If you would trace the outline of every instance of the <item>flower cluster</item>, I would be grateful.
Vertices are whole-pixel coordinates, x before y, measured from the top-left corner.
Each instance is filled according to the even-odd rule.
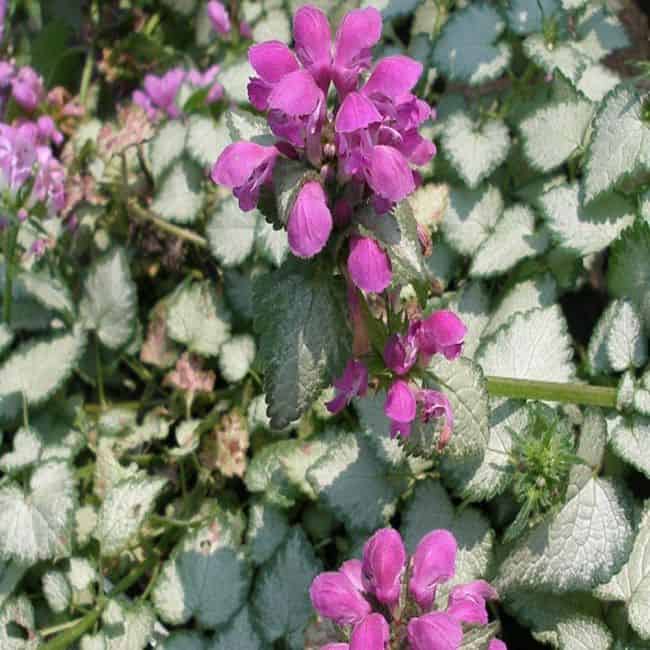
[[[427,164],[435,153],[434,144],[420,135],[418,128],[433,115],[431,107],[411,93],[423,71],[420,63],[406,56],[390,56],[379,61],[369,75],[362,74],[372,67],[372,48],[380,39],[382,28],[381,14],[374,8],[353,10],[344,17],[332,42],[329,21],[322,11],[312,6],[303,6],[296,12],[293,22],[295,52],[279,41],[269,41],[250,47],[248,58],[257,75],[250,80],[247,93],[254,108],[266,113],[269,127],[277,139],[273,146],[249,142],[234,142],[222,152],[212,170],[213,182],[232,188],[242,210],[249,211],[257,205],[263,187],[272,182],[274,167],[280,157],[302,161],[312,175],[306,174],[288,215],[287,226],[290,247],[295,256],[310,258],[324,249],[335,226],[347,226],[356,210],[368,205],[383,214],[411,193],[419,182],[419,175],[410,167]],[[392,275],[389,257],[375,240],[354,231],[350,239],[348,269],[353,282],[363,291],[380,292],[389,286]],[[337,94],[334,111],[328,109],[327,100],[332,83]]]
[[[433,418],[443,418],[444,422],[440,438],[440,448],[449,440],[453,427],[453,413],[448,399],[442,392],[417,386],[414,370],[428,366],[434,354],[441,354],[451,361],[460,355],[467,329],[458,316],[448,310],[439,310],[422,320],[415,319],[408,322],[406,333],[396,333],[388,338],[383,353],[383,361],[391,376],[384,407],[384,411],[390,422],[390,433],[392,437],[399,435],[408,438],[419,409],[422,422],[426,424]],[[326,405],[333,414],[341,411],[356,396],[364,397],[368,386],[368,370],[360,360],[351,359],[342,376],[334,382],[336,397]]]
[[[0,64],[0,106],[4,107],[9,96],[25,111],[31,113],[45,100],[46,94],[42,77],[32,67],[26,66],[17,69],[13,63],[3,60]]]
[[[334,641],[323,646],[320,650],[385,650],[386,646],[415,650],[456,650],[462,643],[465,629],[469,626],[485,626],[488,622],[486,602],[497,598],[497,593],[485,580],[479,580],[451,587],[445,610],[440,609],[436,600],[437,586],[454,578],[457,546],[454,536],[447,530],[433,530],[423,537],[409,561],[401,536],[394,529],[386,528],[376,532],[364,545],[363,560],[349,560],[343,563],[338,571],[321,573],[313,581],[310,590],[311,601],[318,614],[334,622],[348,642]],[[495,639],[490,642],[489,650],[505,650],[505,643]]]
[[[179,105],[179,98],[182,94],[181,89],[185,85],[190,94],[201,89],[208,89],[205,101],[207,105],[217,102],[223,97],[223,87],[216,79],[220,69],[218,65],[213,65],[203,72],[193,69],[188,71],[180,67],[173,68],[161,76],[150,74],[145,76],[143,90],[136,90],[133,95],[133,102],[144,110],[151,121],[157,121],[165,117],[175,119],[182,116],[182,109]]]

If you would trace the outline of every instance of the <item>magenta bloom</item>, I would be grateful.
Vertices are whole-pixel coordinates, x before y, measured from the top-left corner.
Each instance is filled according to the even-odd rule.
[[[248,85],[248,95],[252,105],[261,112],[269,108],[268,100],[272,90],[284,76],[299,69],[299,64],[291,50],[283,43],[279,41],[269,41],[249,47],[248,56],[249,62],[259,76],[252,78]]]
[[[401,581],[406,562],[406,552],[400,534],[392,528],[385,528],[377,531],[366,543],[363,550],[362,571],[362,577],[365,590],[373,594],[382,603],[391,606],[397,603],[401,589]]]
[[[390,421],[390,430],[391,438],[400,435],[407,437],[411,434],[411,425],[416,416],[416,398],[412,389],[406,381],[398,379],[391,386],[388,391],[384,406],[384,412]]]
[[[220,70],[219,66],[215,64],[211,66],[202,73],[198,70],[194,69],[189,71],[186,78],[189,83],[197,89],[204,88],[210,88],[206,98],[205,103],[209,105],[218,101],[223,97],[224,91],[223,86],[215,80]]]
[[[214,182],[231,188],[234,194],[239,200],[239,206],[244,211],[249,211],[256,207],[261,189],[264,184],[271,180],[274,166],[278,153],[277,148],[248,142],[237,142],[227,146],[221,154],[213,167],[211,177]]]
[[[381,614],[377,613],[373,613],[368,616],[360,623],[356,625],[351,635],[350,650],[384,650],[390,640],[390,629],[387,622]]]
[[[459,622],[464,623],[484,625],[488,623],[488,615],[486,607],[486,600],[495,600],[498,596],[496,590],[484,580],[479,580],[473,582],[457,586],[452,589],[449,599],[447,613],[453,618]]]
[[[502,641],[498,639],[492,639],[489,644],[488,649],[489,650],[507,650],[507,648],[506,644]]]
[[[373,238],[353,236],[350,241],[350,252],[348,257],[347,266],[351,278],[357,287],[368,292],[380,293],[390,285],[392,278],[392,272],[390,260],[387,254]]]
[[[27,66],[20,68],[20,69],[12,81],[12,94],[16,102],[25,110],[29,112],[34,111],[38,105],[44,98],[45,92],[42,77],[32,68]]]
[[[418,336],[419,347],[426,355],[443,354],[447,359],[452,360],[460,356],[467,329],[463,322],[453,312],[446,310],[441,310],[431,314],[428,318],[422,321]]]
[[[217,0],[210,0],[207,5],[207,11],[212,27],[219,35],[227,35],[231,29],[230,19],[226,9],[222,3]]]
[[[288,239],[291,250],[296,256],[306,258],[312,257],[323,249],[327,242],[333,226],[332,216],[326,202],[326,196],[321,184],[315,181],[309,181],[302,187],[291,211],[287,227]]]
[[[362,578],[362,562],[357,559],[352,559],[344,562],[338,570],[346,576],[358,591],[363,592],[364,590]]]
[[[413,174],[404,156],[396,149],[390,146],[378,145],[373,148],[367,176],[368,183],[377,195],[389,201],[397,203],[414,191],[415,185]]]
[[[344,409],[352,400],[357,395],[362,397],[366,395],[368,384],[368,372],[366,366],[361,362],[355,359],[351,359],[346,366],[343,375],[333,382],[336,390],[336,395],[334,399],[326,403],[327,409],[332,413],[337,413]]]
[[[413,367],[417,360],[418,354],[417,338],[413,327],[409,327],[409,330],[406,335],[399,334],[395,334],[390,337],[387,342],[384,349],[384,360],[387,367],[395,373],[399,375],[404,375]]]
[[[367,128],[373,124],[381,122],[382,116],[371,101],[363,94],[356,92],[351,92],[344,99],[337,113],[335,123],[335,128],[337,133],[350,133]]]
[[[39,137],[39,141],[44,144],[49,144],[50,141],[57,145],[61,145],[63,141],[63,134],[58,130],[54,121],[50,116],[45,115],[38,118],[37,125]]]
[[[187,73],[181,68],[174,68],[163,75],[159,77],[155,75],[151,74],[146,75],[144,81],[145,95],[137,90],[133,98],[135,102],[141,106],[149,114],[152,109],[157,113],[160,111],[170,118],[174,119],[180,117],[181,113],[180,109],[176,104],[176,98]]]
[[[446,613],[435,612],[411,619],[408,625],[408,638],[412,650],[458,650],[463,638],[463,631],[461,625]]]
[[[442,450],[451,437],[454,423],[453,411],[450,403],[447,397],[441,392],[429,389],[423,389],[418,392],[417,399],[421,406],[421,417],[423,422],[427,423],[433,418],[444,418],[444,421],[440,436],[438,448]]]
[[[53,155],[49,147],[41,146],[37,148],[37,156],[38,166],[35,177],[34,184],[32,191],[32,197],[37,201],[45,203],[48,207],[51,213],[60,211],[65,205],[65,171],[62,165]]]
[[[456,540],[448,530],[435,530],[424,536],[419,543],[413,557],[413,566],[409,586],[409,590],[420,607],[425,610],[430,609],[435,599],[437,585],[447,581],[454,576],[457,549]]]
[[[37,161],[37,129],[31,124],[25,124],[15,127],[0,123],[0,168],[4,177],[4,181],[12,191],[17,190],[32,174],[33,166]]]
[[[369,604],[345,575],[340,572],[324,572],[315,578],[310,588],[310,596],[313,606],[319,614],[332,620],[339,625],[352,625],[358,623],[372,611]]]
[[[349,650],[349,645],[345,643],[329,643],[321,647],[320,650]]]

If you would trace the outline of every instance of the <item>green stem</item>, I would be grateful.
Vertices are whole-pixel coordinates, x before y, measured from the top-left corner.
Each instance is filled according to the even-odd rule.
[[[506,397],[514,399],[534,399],[555,402],[570,403],[587,406],[595,406],[607,408],[616,408],[617,396],[617,389],[615,388],[574,383],[561,383],[486,376],[488,392],[493,396]]]
[[[100,342],[99,337],[95,334],[95,358],[97,382],[98,394],[100,406],[103,411],[106,406],[106,402],[104,386],[103,370],[101,360]]]
[[[128,202],[128,209],[129,213],[132,217],[152,222],[160,229],[179,238],[194,244],[202,248],[208,248],[208,243],[205,238],[192,231],[174,225],[161,218],[151,211],[143,208],[134,201]]]
[[[79,95],[79,102],[85,109],[86,107],[88,96],[95,60],[95,50],[93,45],[90,45],[86,57],[82,73]]]
[[[15,250],[18,232],[18,227],[14,224],[10,224],[5,228],[4,247],[5,279],[4,285],[3,304],[3,321],[9,326],[11,322],[11,317],[13,294],[13,281],[15,273]]]

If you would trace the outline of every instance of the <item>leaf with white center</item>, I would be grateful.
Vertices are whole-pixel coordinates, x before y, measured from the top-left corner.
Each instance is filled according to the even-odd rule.
[[[26,270],[22,270],[14,281],[20,283],[24,289],[26,293],[44,307],[55,312],[69,315],[73,315],[76,310],[72,296],[68,287],[58,280],[43,272],[35,272]]]
[[[249,321],[253,319],[254,314],[253,301],[253,291],[252,272],[247,270],[241,271],[234,269],[226,269],[224,272],[224,291],[228,304],[232,309],[235,316],[245,321]]]
[[[54,392],[58,390],[73,372],[82,356],[86,340],[82,331],[76,330],[44,339],[34,339],[16,348],[0,367],[0,423],[14,420],[23,412],[23,398],[28,406],[35,407],[45,402]],[[38,372],[33,372],[36,367]]]
[[[70,603],[72,594],[70,586],[63,573],[59,571],[51,570],[43,574],[42,583],[43,594],[51,610],[56,613],[62,613],[67,609]]]
[[[264,638],[270,643],[284,638],[292,650],[304,650],[304,630],[313,612],[308,592],[313,578],[321,571],[321,565],[301,528],[296,527],[291,530],[288,538],[271,559],[261,569],[257,577],[251,601],[254,613]]]
[[[415,11],[423,0],[364,0],[361,4],[362,7],[371,6],[381,11],[383,18],[388,21],[398,17],[408,15]]]
[[[281,266],[289,254],[289,246],[287,233],[285,229],[276,230],[271,224],[267,223],[263,218],[258,219],[257,229],[255,235],[255,245],[258,252],[266,261],[277,267]]]
[[[105,650],[144,650],[149,644],[156,620],[152,610],[149,604],[141,601],[132,605],[111,599],[102,616],[103,629],[98,636],[103,637]]]
[[[155,196],[151,206],[152,210],[166,220],[183,224],[193,223],[197,219],[203,203],[203,195],[201,186],[204,175],[202,167],[197,163],[187,157],[183,157],[173,163],[167,172],[161,178],[156,190]]]
[[[617,16],[608,8],[604,5],[597,7],[592,4],[580,18],[577,24],[576,34],[579,40],[579,48],[594,61],[602,59],[615,50],[629,47],[631,43],[623,25]]]
[[[266,646],[263,642],[258,631],[254,625],[248,606],[244,606],[240,611],[227,626],[216,634],[212,643],[207,650],[263,650]]]
[[[642,222],[637,222],[634,227],[626,229],[614,243],[610,251],[608,267],[608,286],[610,293],[614,296],[632,301],[638,309],[646,328],[650,328],[650,224]]]
[[[524,154],[531,165],[543,172],[551,171],[562,164],[577,150],[583,146],[585,134],[593,116],[594,108],[589,101],[568,101],[543,107],[521,122],[520,127],[523,139]]]
[[[455,576],[449,581],[437,587],[443,595],[449,592],[452,586],[481,578],[487,578],[491,568],[493,557],[494,534],[486,518],[477,509],[470,507],[457,510],[440,482],[428,479],[417,483],[414,491],[403,510],[401,532],[408,552],[413,553],[422,537],[432,530],[439,529],[446,529],[451,531],[457,540],[458,550]]]
[[[173,120],[164,123],[160,129],[151,141],[149,145],[149,157],[153,176],[156,181],[160,180],[161,176],[170,168],[172,164],[181,158],[183,154],[187,137],[187,128],[180,120]]]
[[[250,334],[241,334],[234,337],[222,345],[219,355],[219,367],[222,375],[225,380],[231,383],[235,383],[241,381],[247,374],[255,358],[256,350],[255,340]]]
[[[0,562],[0,612],[6,601],[12,594],[20,581],[29,568],[27,564],[12,562]]]
[[[74,557],[69,560],[70,565],[66,575],[68,581],[73,590],[78,591],[82,591],[89,588],[97,579],[98,575],[96,570],[86,558]]]
[[[236,62],[222,69],[219,75],[218,79],[224,88],[226,94],[229,99],[240,104],[246,104],[249,102],[247,86],[250,78],[256,76],[255,72],[246,57],[236,59]]]
[[[449,303],[448,308],[457,314],[467,328],[462,352],[463,356],[472,359],[478,347],[483,331],[489,321],[490,307],[490,297],[484,285],[479,281],[473,281],[466,284],[454,297]]]
[[[126,252],[121,248],[115,248],[96,261],[90,269],[84,284],[84,292],[80,306],[81,322],[86,329],[94,330],[102,343],[113,350],[127,344],[133,335],[137,317],[137,288],[132,278]]]
[[[577,83],[584,69],[591,64],[591,60],[574,44],[566,42],[560,42],[553,44],[546,44],[542,35],[534,34],[524,39],[523,48],[527,57],[549,74],[553,74],[556,70],[560,72],[573,84]]]
[[[191,351],[207,357],[217,355],[221,347],[230,337],[230,315],[221,299],[218,299],[210,283],[206,281],[181,288],[174,296],[168,309],[167,320],[168,335],[174,340],[185,345]]]
[[[496,9],[486,3],[470,5],[454,13],[446,24],[434,46],[433,61],[443,74],[451,80],[466,81],[473,85],[478,85],[497,78],[501,75],[511,60],[511,51],[507,43],[496,43],[505,28],[505,23]]]
[[[269,128],[267,120],[257,115],[238,109],[226,111],[225,118],[226,125],[232,142],[241,141],[239,140],[251,141],[261,145],[273,145],[275,138]]]
[[[610,445],[613,451],[622,459],[650,478],[650,458],[648,454],[648,446],[650,442],[650,419],[642,414],[622,419],[615,427],[611,435]]]
[[[639,196],[639,215],[644,222],[650,225],[650,190],[647,190]]]
[[[634,392],[633,403],[634,411],[642,415],[650,416],[650,391],[644,388],[636,387]]]
[[[473,255],[491,233],[503,211],[503,199],[498,189],[492,185],[473,190],[451,188],[449,198],[449,205],[442,222],[442,231],[448,243],[459,253],[469,256]]]
[[[257,565],[264,564],[274,553],[287,536],[289,529],[287,517],[281,510],[263,501],[257,501],[252,504],[249,513],[246,539],[248,551],[251,559]]]
[[[164,640],[160,646],[161,650],[206,650],[206,643],[200,633],[191,631],[181,631],[173,633]]]
[[[391,478],[386,465],[379,460],[376,453],[363,437],[352,434],[342,434],[333,440],[328,451],[307,473],[307,478],[319,500],[323,501],[346,525],[348,530],[370,532],[385,525],[395,512],[397,501],[404,486],[398,478]]]
[[[576,618],[574,619],[569,619],[558,624],[557,630],[560,650],[610,650],[613,639],[611,634],[607,628],[602,622],[587,618]]]
[[[521,204],[516,204],[506,209],[496,224],[493,231],[477,250],[473,259],[469,272],[470,276],[487,277],[502,273],[513,267],[524,259],[542,254],[548,246],[549,238],[546,232],[535,227],[535,216],[530,208]]]
[[[585,68],[580,75],[576,88],[586,97],[593,102],[597,103],[601,102],[610,91],[621,82],[620,76],[608,68],[598,63],[594,63]]]
[[[229,621],[245,602],[250,582],[250,572],[246,560],[233,543],[231,532],[221,520],[216,520],[195,532],[188,533],[174,551],[162,570],[152,594],[152,599],[156,610],[164,621],[173,625],[184,625],[193,617],[202,628],[212,629]]]
[[[4,353],[10,346],[13,341],[14,337],[12,330],[4,323],[0,323],[0,359]]]
[[[547,225],[554,238],[563,248],[582,256],[601,251],[617,238],[622,231],[634,222],[634,207],[628,200],[616,194],[609,194],[585,206],[581,202],[580,184],[576,182],[570,185],[561,185],[550,190],[540,198],[540,206]]]
[[[205,168],[211,167],[215,162],[225,147],[223,140],[224,134],[224,127],[208,117],[197,115],[192,115],[188,121],[188,127],[186,149],[188,155]]]
[[[549,307],[556,303],[557,297],[557,284],[550,274],[537,275],[532,279],[520,282],[511,288],[502,299],[491,315],[488,323],[483,332],[483,336],[487,337],[494,333],[510,319],[515,313],[525,313],[537,309]]]
[[[505,589],[522,586],[559,593],[580,590],[589,590],[609,580],[622,566],[629,554],[633,539],[627,500],[620,488],[607,480],[591,478],[573,498],[568,501],[557,515],[539,524],[522,540],[513,547],[500,568],[496,589]]]
[[[42,639],[37,634],[33,607],[30,601],[23,595],[8,600],[0,611],[0,647],[4,650],[37,650],[41,645]]]
[[[290,43],[291,39],[291,32],[289,19],[284,8],[267,10],[261,20],[257,21],[253,29],[253,41],[259,43],[271,40],[277,40],[286,43]]]
[[[587,358],[589,362],[589,372],[592,374],[608,374],[612,372],[607,349],[607,339],[617,314],[618,303],[614,300],[608,306],[599,319],[594,329],[589,342],[587,353]]]
[[[574,464],[570,469],[568,486],[565,498],[569,499],[576,495],[593,476],[598,474],[601,468],[607,440],[607,423],[600,410],[593,408],[588,408],[585,414],[580,433],[579,444],[575,455],[584,462]]]
[[[647,339],[643,330],[643,325],[637,310],[633,303],[628,300],[617,300],[616,305],[616,313],[611,322],[611,326],[606,337],[606,344],[608,357],[611,368],[617,372],[621,372],[630,368],[639,368],[645,365],[648,356]]]
[[[511,0],[507,13],[508,23],[511,30],[516,33],[521,35],[525,35],[542,31],[544,18],[547,20],[558,13],[560,7],[559,0]]]
[[[243,212],[233,197],[228,197],[217,206],[207,225],[206,233],[212,254],[225,268],[237,266],[245,261],[252,251],[255,240],[257,224],[259,217],[257,212]]]
[[[0,470],[6,473],[10,474],[21,471],[35,464],[40,458],[42,450],[42,445],[39,436],[30,429],[21,428],[15,433],[13,441],[13,451],[5,454],[0,458]]]
[[[340,375],[350,355],[350,340],[343,283],[320,270],[317,263],[308,263],[291,260],[276,272],[257,278],[254,287],[256,310],[254,326],[259,336],[259,356],[265,371],[264,384],[271,426],[281,429],[300,417],[319,396],[321,391],[336,377]]]
[[[483,342],[477,353],[477,359],[486,375],[490,375],[520,379],[565,382],[573,381],[575,371],[572,344],[567,329],[567,324],[558,305],[516,315],[494,334]]]
[[[0,491],[0,557],[33,564],[37,561],[67,556],[70,551],[74,509],[76,505],[75,478],[67,463],[51,461],[39,466],[33,473],[29,481],[29,486],[24,490],[14,483],[6,484]]]
[[[621,85],[612,91],[602,102],[594,121],[594,132],[587,152],[584,181],[585,201],[589,202],[615,187],[629,176],[650,172],[650,122],[642,120],[643,110],[647,111],[650,98],[642,96],[631,87]]]
[[[472,189],[488,176],[506,159],[511,143],[507,126],[500,120],[491,120],[482,125],[474,121],[466,114],[462,112],[454,113],[446,122],[442,134],[442,150],[465,183]]]

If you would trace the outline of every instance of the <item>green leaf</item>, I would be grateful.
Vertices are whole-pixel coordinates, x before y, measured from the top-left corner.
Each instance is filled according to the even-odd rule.
[[[270,130],[266,119],[243,110],[235,109],[226,112],[225,116],[225,120],[230,137],[233,142],[244,140],[253,142],[263,145],[273,145],[275,138]]]
[[[200,633],[192,631],[181,631],[179,632],[174,632],[163,641],[161,646],[161,650],[205,650],[206,644]]]
[[[549,172],[564,163],[575,152],[583,146],[586,132],[594,112],[594,108],[591,102],[580,100],[575,101],[566,101],[541,108],[520,123],[520,130],[522,135],[524,152],[527,159],[533,167],[543,172]]]
[[[262,641],[258,632],[253,624],[251,615],[248,606],[245,606],[226,627],[215,635],[213,643],[209,646],[208,650],[264,650],[265,646]],[[185,650],[185,648],[179,648],[179,650]]]
[[[184,224],[193,223],[197,219],[203,203],[203,197],[201,185],[204,175],[201,166],[187,157],[183,157],[173,163],[161,179],[151,206],[152,210],[166,220]]]
[[[643,324],[636,308],[629,300],[617,300],[616,305],[616,313],[612,320],[611,325],[606,337],[607,354],[611,368],[620,373],[630,368],[640,368],[644,366],[648,358],[647,339],[643,329]]]
[[[443,234],[450,245],[458,252],[464,255],[470,256],[474,254],[491,233],[503,211],[503,200],[498,189],[492,186],[487,186],[476,190],[457,189],[451,188],[449,199],[449,205],[441,225]]]
[[[593,619],[585,618],[575,618],[559,622],[557,629],[560,650],[610,650],[613,639],[612,635],[604,624]]]
[[[28,568],[27,564],[10,561],[11,562],[0,562],[0,613],[5,603],[14,591],[16,587],[26,572]]]
[[[310,169],[302,162],[283,158],[279,158],[275,164],[273,171],[273,187],[276,205],[277,217],[274,221],[276,227],[287,225],[293,207],[304,184],[310,181],[320,181],[314,170]]]
[[[76,311],[73,299],[69,288],[60,281],[43,272],[37,272],[25,270],[21,270],[14,281],[20,283],[26,294],[30,296],[46,309],[69,316],[73,316]]]
[[[601,315],[592,333],[587,352],[587,357],[589,364],[589,371],[592,375],[599,374],[608,374],[612,372],[607,349],[607,343],[608,335],[613,325],[617,314],[618,304],[616,301],[612,301]]]
[[[237,266],[245,261],[252,251],[255,241],[257,224],[259,217],[257,212],[247,213],[241,210],[233,197],[229,197],[218,204],[207,225],[206,232],[212,254],[225,268]]]
[[[507,13],[508,23],[511,30],[516,33],[521,35],[525,35],[542,31],[544,19],[548,20],[558,12],[560,7],[559,0],[511,0]]]
[[[137,316],[137,288],[132,278],[126,254],[123,248],[115,248],[95,262],[90,269],[84,284],[84,292],[80,306],[81,322],[86,329],[94,330],[102,343],[112,349],[117,349],[127,344],[133,335]]]
[[[29,429],[21,428],[15,434],[13,440],[13,451],[5,454],[0,458],[0,468],[4,473],[12,474],[23,470],[37,463],[40,458],[42,450],[42,444],[39,436]]]
[[[624,601],[625,603],[629,622],[633,629],[644,639],[650,639],[650,620],[647,615],[650,610],[650,503],[646,502],[632,550],[627,562],[620,572],[613,577],[609,583],[598,588],[596,595],[604,600]]]
[[[50,461],[42,464],[34,471],[29,481],[29,486],[23,490],[15,483],[6,484],[0,491],[0,557],[33,564],[37,561],[67,556],[70,552],[74,509],[76,505],[75,482],[71,469],[65,462]]]
[[[346,319],[346,308],[343,282],[321,272],[317,264],[291,260],[276,272],[257,278],[254,287],[254,297],[256,306],[255,329],[259,336],[259,354],[265,371],[264,388],[269,406],[268,412],[273,428],[282,428],[300,417],[318,397],[322,389],[341,373],[350,355],[350,339]]]
[[[539,202],[545,221],[555,240],[565,249],[582,256],[601,251],[617,238],[622,231],[634,222],[634,208],[629,201],[615,194],[609,194],[585,207],[580,201],[580,184],[576,182],[570,185],[562,185],[554,188],[542,195]]]
[[[137,534],[144,521],[153,509],[156,499],[167,482],[166,479],[150,479],[146,477],[133,477],[119,482],[110,489],[101,505],[95,537],[99,540],[103,556],[114,556],[127,548],[130,542]]]
[[[511,54],[509,46],[503,42],[495,44],[505,28],[505,24],[497,10],[486,3],[479,3],[470,5],[454,13],[445,26],[434,46],[433,57],[434,64],[439,67],[441,72],[451,80],[466,81],[473,85],[478,85],[499,77],[510,62]]]
[[[72,594],[70,586],[63,573],[55,570],[50,570],[43,575],[42,582],[43,593],[50,609],[56,613],[61,613],[67,610],[71,600]]]
[[[53,393],[59,389],[72,373],[82,356],[86,340],[82,331],[77,329],[45,339],[33,339],[15,349],[0,368],[0,422],[14,421],[23,411],[23,400],[31,407],[36,407],[48,400]],[[38,373],[33,371],[38,367]]]
[[[197,0],[162,0],[162,3],[171,9],[184,16],[191,16],[195,11],[197,3]]]
[[[622,181],[631,176],[650,171],[650,124],[642,119],[643,102],[648,102],[648,97],[643,97],[630,86],[618,86],[603,100],[594,121],[594,133],[587,152],[584,184],[585,202],[589,202],[615,187]]]
[[[277,40],[287,44],[291,42],[291,34],[290,21],[284,8],[276,8],[266,11],[261,20],[257,21],[253,29],[253,40],[258,43],[270,40]]]
[[[155,180],[158,182],[164,174],[169,170],[173,163],[177,162],[183,155],[188,132],[186,127],[180,120],[172,120],[164,123],[151,141],[149,147],[149,155],[151,166],[151,170]]]
[[[631,43],[623,25],[616,15],[605,5],[599,7],[592,5],[582,14],[577,24],[576,34],[579,39],[579,47],[585,54],[595,61],[600,60],[615,50],[629,47]]]
[[[642,415],[634,415],[620,420],[611,434],[610,444],[613,451],[622,459],[650,478],[650,460],[647,451],[650,440],[650,418]]]
[[[559,42],[554,44],[546,43],[542,35],[534,34],[526,38],[523,44],[524,54],[548,74],[552,74],[559,70],[572,84],[576,84],[584,70],[592,61],[573,43]]]
[[[621,81],[621,77],[603,65],[595,63],[586,67],[581,73],[578,81],[576,87],[583,95],[593,102],[600,103],[610,91],[614,89]]]
[[[188,121],[188,125],[186,147],[187,154],[204,168],[209,168],[215,163],[218,157],[228,143],[224,141],[224,134],[225,130],[221,124],[217,124],[210,118],[199,115],[192,115]]]
[[[304,650],[304,630],[313,613],[308,591],[313,579],[321,570],[321,565],[301,528],[294,527],[285,542],[267,564],[262,567],[258,575],[252,597],[252,606],[264,638],[270,643],[284,638],[292,650]]]
[[[100,648],[107,650],[144,650],[149,643],[156,622],[155,617],[149,604],[141,601],[132,605],[127,604],[121,601],[111,600],[102,614],[103,630],[95,638],[97,645],[88,647],[93,649]],[[82,641],[82,650],[87,648]]]
[[[566,322],[558,306],[517,314],[490,337],[483,342],[477,353],[477,359],[486,375],[524,379],[561,382],[571,381],[575,373],[571,340],[567,331]]]
[[[481,181],[488,177],[506,158],[510,148],[510,138],[507,126],[500,120],[490,120],[484,124],[474,121],[465,112],[457,112],[448,118],[445,123],[442,134],[442,145],[443,151],[460,176],[470,189],[477,187]]]
[[[10,347],[13,340],[14,336],[12,331],[6,323],[0,323],[0,359],[6,350]]]
[[[388,21],[398,17],[408,15],[415,11],[417,7],[421,4],[422,0],[371,0],[371,1],[363,3],[363,6],[373,6],[381,11],[383,18]]]
[[[338,435],[328,446],[328,451],[308,471],[307,478],[318,498],[324,502],[345,524],[349,531],[371,532],[385,525],[395,512],[397,501],[405,486],[399,478],[390,476],[389,469],[377,456],[376,452],[361,435],[351,433]]]
[[[255,358],[256,350],[255,339],[251,336],[247,334],[244,334],[235,336],[221,346],[219,357],[219,367],[222,375],[225,380],[231,383],[235,383],[241,381],[247,374]]]
[[[230,539],[232,532],[223,530],[224,524],[218,519],[195,532],[188,533],[173,552],[171,557],[165,564],[152,593],[152,599],[156,610],[165,622],[175,625],[184,625],[193,617],[201,627],[211,629],[229,622],[245,601],[250,581],[250,571],[245,559]]]
[[[251,559],[256,565],[264,564],[275,552],[286,537],[289,531],[288,519],[281,510],[262,501],[256,501],[251,506],[249,513],[247,534],[246,539],[248,551]]]
[[[33,605],[26,597],[22,595],[8,600],[0,611],[0,646],[4,650],[37,650],[41,645],[42,640],[36,632],[36,628]],[[17,626],[21,632],[17,635],[13,632]]]
[[[575,496],[568,501],[559,513],[536,526],[526,537],[512,548],[500,568],[496,586],[499,591],[522,586],[559,593],[578,590],[589,590],[609,580],[621,567],[629,554],[632,543],[632,529],[629,518],[628,504],[620,489],[615,484],[603,479],[591,478]]]
[[[262,218],[259,218],[255,235],[255,245],[258,252],[266,261],[277,267],[281,266],[287,257],[289,252],[288,236],[285,229],[277,230]]]
[[[515,204],[506,209],[495,225],[493,231],[477,250],[473,259],[469,272],[470,276],[487,277],[502,273],[513,267],[524,259],[542,254],[548,246],[549,240],[547,233],[543,230],[537,230],[535,226],[535,216],[530,208],[521,204]]]
[[[225,307],[222,300],[218,299],[210,283],[206,281],[181,288],[174,296],[169,307],[167,318],[168,335],[174,340],[187,346],[189,350],[207,357],[218,355],[222,345],[230,338],[230,316]]]

